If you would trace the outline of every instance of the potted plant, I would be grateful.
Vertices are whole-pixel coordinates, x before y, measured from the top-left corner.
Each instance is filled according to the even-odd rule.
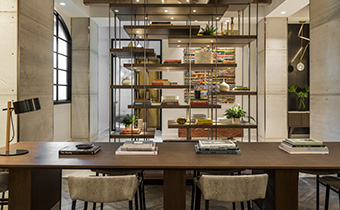
[[[231,108],[226,110],[225,115],[228,119],[232,119],[232,124],[236,124],[241,122],[240,118],[244,118],[245,117],[251,119],[255,121],[255,119],[251,116],[246,115],[246,113],[239,104]]]
[[[200,30],[199,35],[215,35],[217,30],[218,29],[212,26],[214,25],[208,26],[210,25],[206,24],[206,27],[201,29],[201,32]]]
[[[300,111],[304,111],[306,110],[305,99],[309,98],[308,97],[308,94],[310,90],[310,87],[308,85],[304,85],[304,89],[301,91],[297,92],[298,87],[296,86],[298,85],[294,85],[288,88],[288,92],[293,93],[294,93],[298,96],[299,100],[299,104],[298,109]]]
[[[132,125],[135,121],[135,117],[134,115],[130,116],[128,113],[123,119],[121,122],[122,123],[125,125],[125,128],[132,128]]]

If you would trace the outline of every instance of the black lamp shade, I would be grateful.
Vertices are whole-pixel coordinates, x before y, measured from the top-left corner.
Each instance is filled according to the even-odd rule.
[[[32,99],[28,99],[20,101],[14,102],[13,103],[15,114],[19,114],[33,111],[40,110],[41,108],[39,100],[39,98],[34,98]]]

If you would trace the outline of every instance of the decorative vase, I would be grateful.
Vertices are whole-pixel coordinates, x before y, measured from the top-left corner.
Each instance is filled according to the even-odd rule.
[[[225,84],[225,79],[223,79],[223,83],[220,84],[220,91],[226,91],[226,92],[230,90],[230,86],[226,83]]]
[[[301,111],[306,111],[305,98],[299,98],[299,103],[298,110]]]
[[[131,85],[132,83],[129,77],[125,77],[122,82],[123,85]]]
[[[232,118],[232,124],[240,124],[240,118]]]

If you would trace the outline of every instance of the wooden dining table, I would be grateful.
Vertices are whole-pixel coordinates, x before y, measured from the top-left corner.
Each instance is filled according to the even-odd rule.
[[[242,151],[240,155],[211,154],[207,155],[195,153],[194,148],[195,142],[171,142],[157,143],[159,154],[155,156],[115,156],[115,150],[119,147],[120,143],[94,143],[101,146],[101,151],[94,155],[59,155],[57,151],[66,146],[76,145],[76,142],[20,142],[12,145],[12,149],[29,149],[29,154],[18,156],[0,156],[0,168],[9,168],[9,205],[11,210],[42,210],[60,206],[61,190],[61,175],[62,169],[131,169],[164,170],[164,210],[185,210],[186,170],[221,169],[240,169],[263,170],[269,175],[267,194],[263,204],[265,209],[298,210],[298,174],[300,169],[340,169],[340,143],[325,143],[330,149],[330,155],[291,155],[277,148],[280,143],[236,143]]]

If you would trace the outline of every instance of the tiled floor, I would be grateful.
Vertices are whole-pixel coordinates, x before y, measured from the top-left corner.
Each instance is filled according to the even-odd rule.
[[[300,174],[299,185],[299,209],[304,210],[315,210],[315,177],[304,174]],[[161,210],[163,202],[163,187],[159,185],[147,185],[146,188],[146,204],[148,210]],[[81,176],[94,175],[94,173],[87,171],[65,171],[63,174],[63,178],[62,209],[65,210],[71,209],[71,201],[69,197],[67,182],[67,176],[70,175]],[[128,204],[126,200],[125,202],[120,202],[109,204],[105,204],[104,207],[105,210],[124,210],[128,208]],[[215,210],[232,209],[231,204],[227,203],[210,201],[210,209]],[[331,192],[330,199],[330,210],[334,210],[339,209],[339,202],[337,194]],[[325,188],[322,185],[320,188],[320,209],[323,209],[324,203]],[[190,209],[191,193],[191,186],[188,186],[186,191],[187,209]],[[83,202],[78,202],[77,209],[83,209]],[[89,209],[92,209],[92,204],[89,204]],[[237,209],[240,209],[240,205],[237,203]],[[99,205],[97,205],[97,209],[99,209]]]

